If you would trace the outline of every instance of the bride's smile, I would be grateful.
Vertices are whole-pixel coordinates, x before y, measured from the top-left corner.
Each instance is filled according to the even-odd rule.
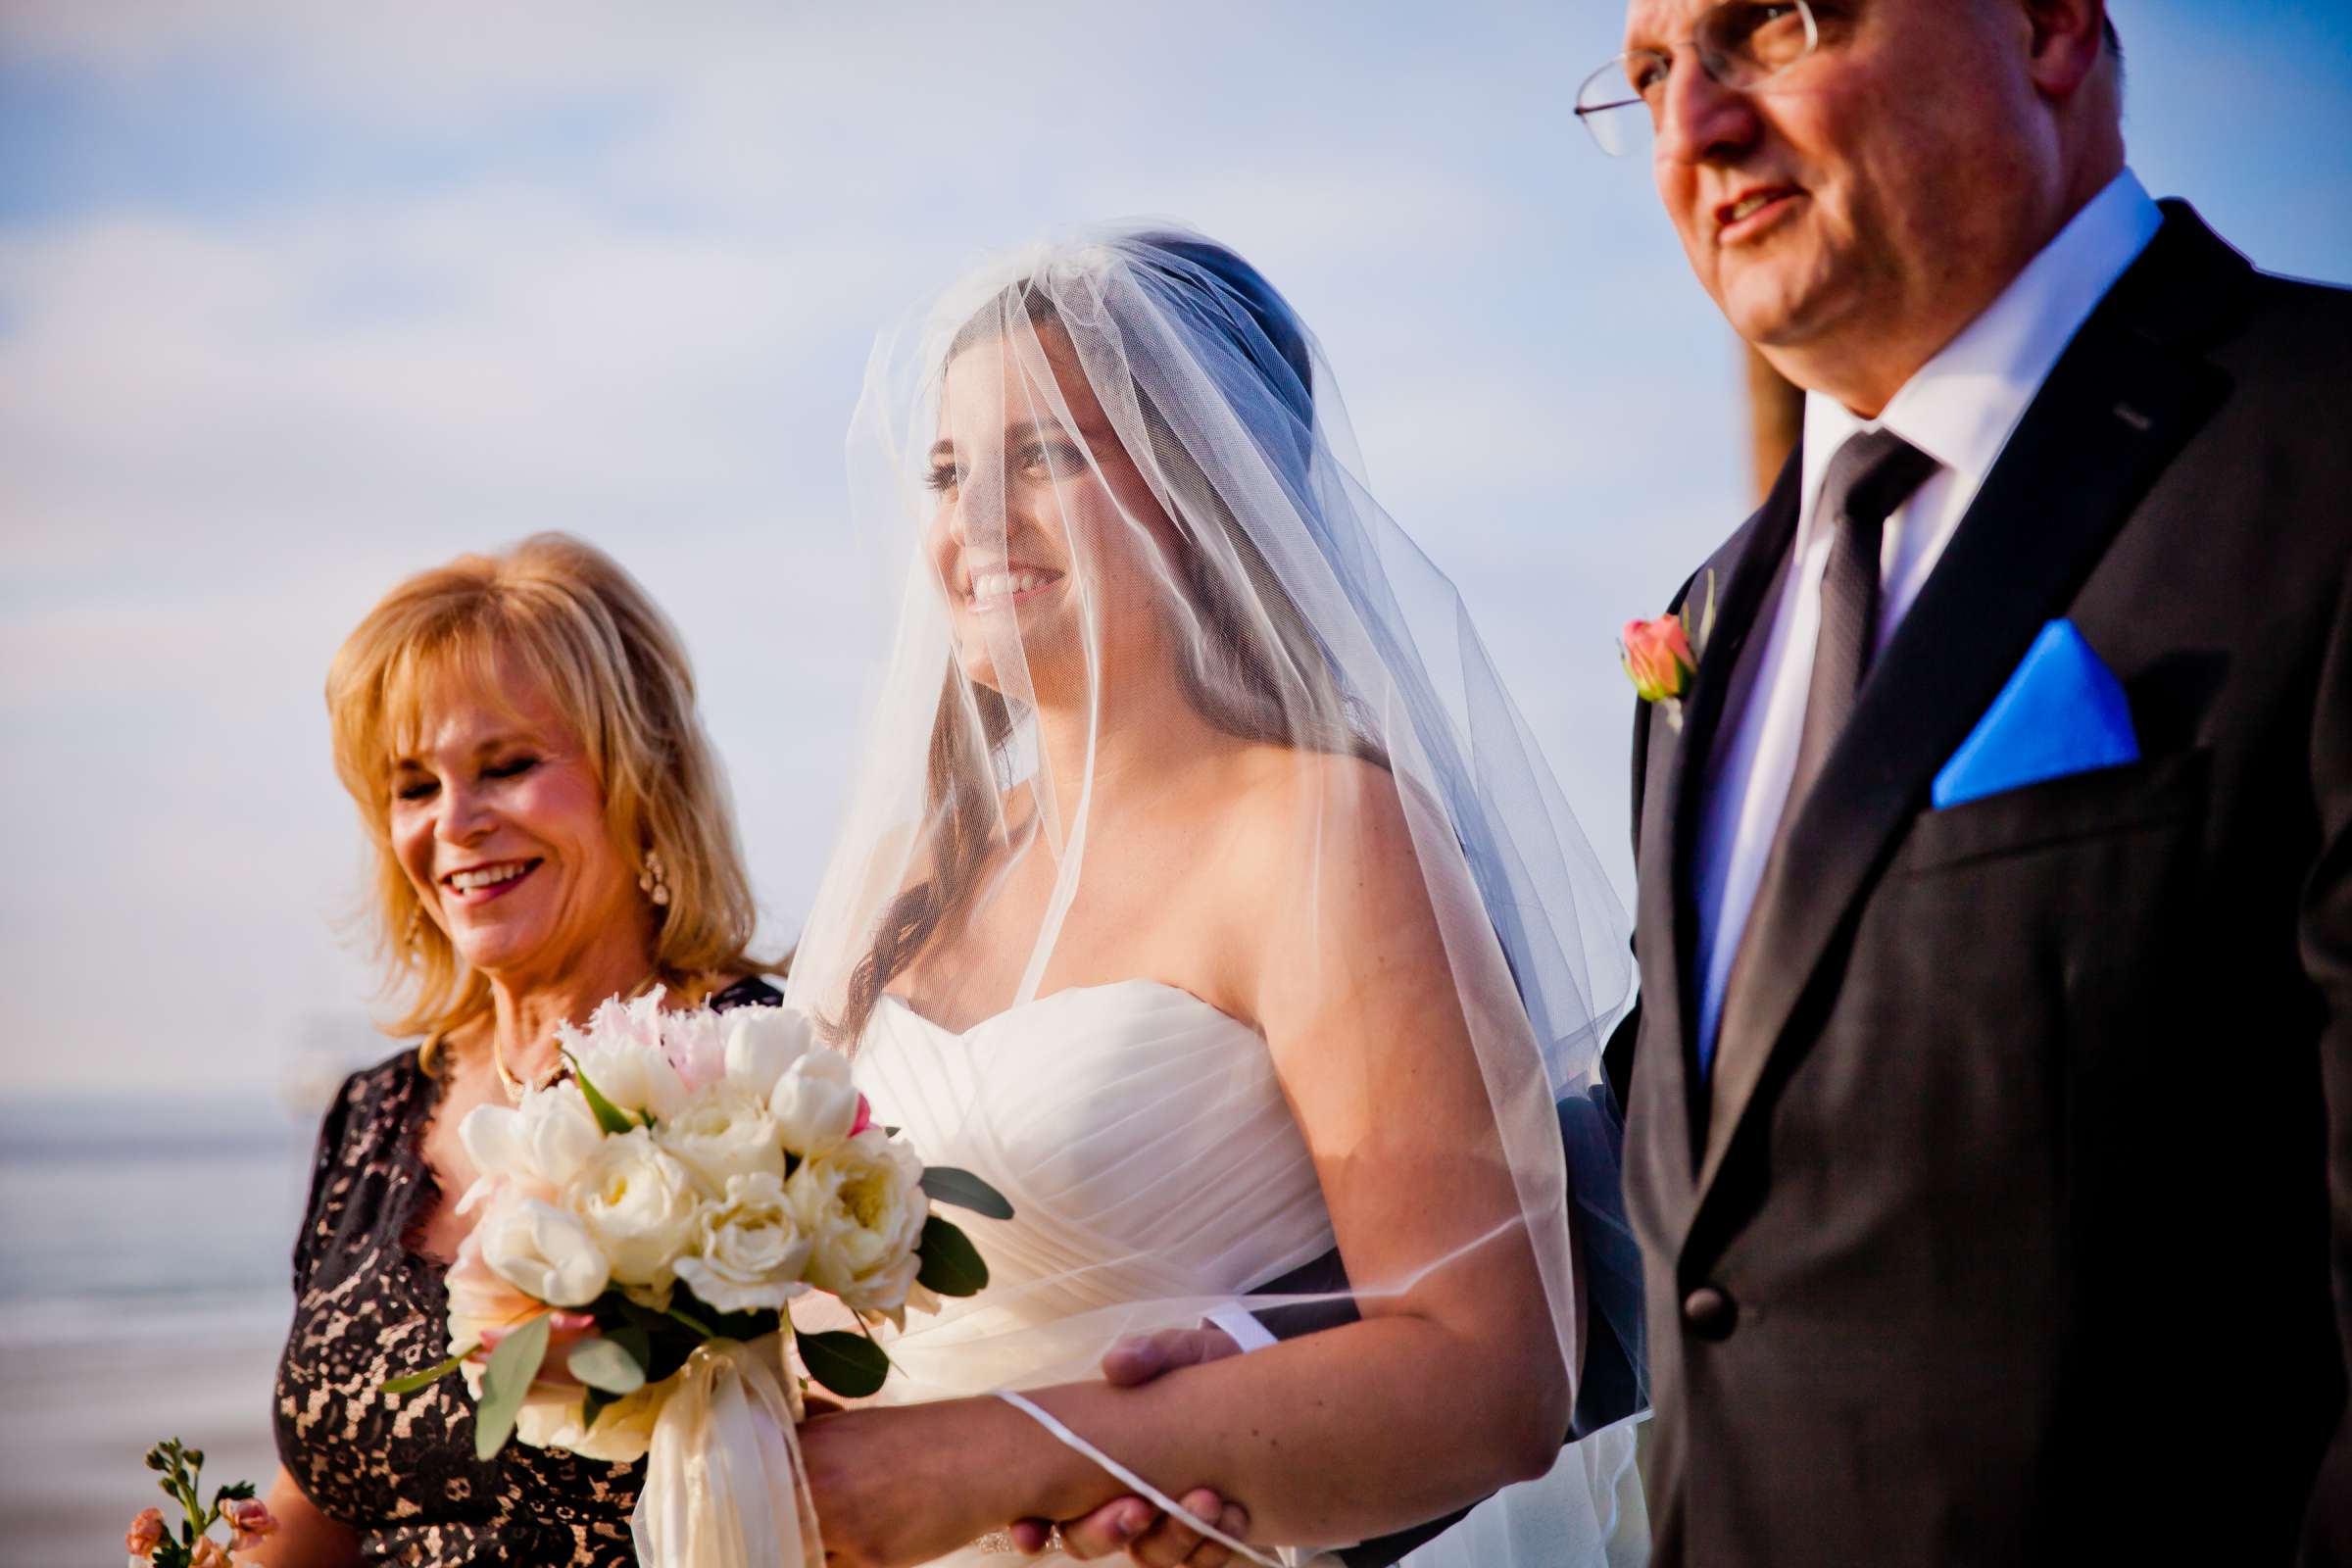
[[[927,455],[925,483],[937,498],[925,544],[952,620],[964,674],[975,683],[1002,691],[999,667],[1021,668],[1032,699],[1049,704],[1156,654],[1165,660],[1153,624],[1175,531],[1119,441],[1062,332],[1048,324],[1012,337],[987,337],[966,346],[948,365],[941,387],[940,433]]]

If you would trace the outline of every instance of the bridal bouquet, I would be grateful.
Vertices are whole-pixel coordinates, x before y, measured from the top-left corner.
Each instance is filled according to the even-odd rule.
[[[481,1105],[459,1129],[480,1178],[458,1207],[482,1212],[448,1274],[450,1358],[383,1388],[401,1394],[460,1371],[476,1396],[476,1452],[488,1459],[511,1439],[618,1463],[648,1457],[648,1479],[632,1523],[641,1563],[665,1565],[819,1560],[792,1428],[802,1412],[801,1376],[847,1397],[880,1389],[890,1364],[865,1325],[981,1290],[987,1267],[962,1231],[931,1210],[935,1200],[1008,1218],[1005,1200],[970,1173],[925,1165],[895,1130],[875,1125],[842,1054],[819,1042],[808,1017],[781,1007],[663,1012],[659,990],[631,1004],[607,1001],[583,1029],[561,1031],[569,1076],[524,1095],[518,1106]],[[798,1330],[789,1304],[814,1292],[835,1298],[852,1329]]]

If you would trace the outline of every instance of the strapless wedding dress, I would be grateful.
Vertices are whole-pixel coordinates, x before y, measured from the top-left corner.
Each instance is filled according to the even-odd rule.
[[[933,1318],[916,1314],[886,1344],[897,1369],[879,1399],[909,1403],[1098,1378],[1101,1354],[1123,1334],[1192,1325],[1333,1248],[1330,1219],[1303,1138],[1281,1092],[1265,1043],[1255,1031],[1180,988],[1137,980],[1057,991],[956,1032],[927,1020],[895,997],[882,1000],[854,1054],[855,1076],[880,1122],[902,1128],[927,1163],[964,1167],[994,1184],[1015,1208],[1010,1222],[955,1213],[990,1266],[988,1290]],[[958,1568],[1069,1561],[1055,1553],[1025,1560],[983,1542],[936,1561]],[[1604,1530],[1587,1536],[1589,1550],[1546,1556],[1547,1564],[1600,1563]],[[1481,1522],[1478,1514],[1408,1562],[1450,1561],[1446,1545]]]

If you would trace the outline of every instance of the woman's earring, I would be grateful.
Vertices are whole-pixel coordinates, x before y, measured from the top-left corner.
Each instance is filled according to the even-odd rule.
[[[645,854],[638,885],[656,906],[666,907],[670,902],[670,891],[658,851],[649,848]]]
[[[416,947],[420,937],[424,911],[420,902],[413,906],[404,931],[402,944],[405,950]]]

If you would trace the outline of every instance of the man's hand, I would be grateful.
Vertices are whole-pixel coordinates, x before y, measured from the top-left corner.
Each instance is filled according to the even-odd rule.
[[[1223,1568],[1234,1558],[1231,1550],[1212,1539],[1202,1537],[1180,1520],[1163,1514],[1142,1499],[1127,1496],[1085,1518],[1062,1526],[1063,1548],[1067,1555],[1082,1561],[1110,1556],[1124,1549],[1133,1562],[1155,1568]],[[1180,1499],[1187,1510],[1200,1518],[1213,1521],[1224,1534],[1241,1540],[1248,1528],[1249,1514],[1237,1504],[1226,1503],[1215,1492],[1199,1488]]]
[[[1233,1559],[1229,1549],[1139,1497],[1128,1496],[1112,1501],[1084,1518],[1062,1524],[1063,1550],[1077,1560],[1091,1560],[1125,1551],[1132,1561],[1153,1568],[1222,1568]],[[1116,1387],[1145,1385],[1169,1371],[1221,1359],[1239,1352],[1234,1341],[1221,1330],[1205,1327],[1163,1331],[1121,1339],[1106,1352],[1100,1366],[1105,1381]],[[1237,1539],[1244,1537],[1249,1521],[1247,1511],[1206,1489],[1198,1489],[1180,1499],[1187,1510]],[[1045,1521],[1032,1519],[1016,1522],[1010,1530],[1016,1544],[1030,1554],[1045,1550],[1052,1529]]]
[[[1222,1329],[1202,1327],[1190,1329],[1174,1329],[1122,1338],[1107,1350],[1100,1366],[1105,1381],[1117,1388],[1145,1385],[1169,1371],[1214,1361],[1239,1353],[1236,1344]]]

